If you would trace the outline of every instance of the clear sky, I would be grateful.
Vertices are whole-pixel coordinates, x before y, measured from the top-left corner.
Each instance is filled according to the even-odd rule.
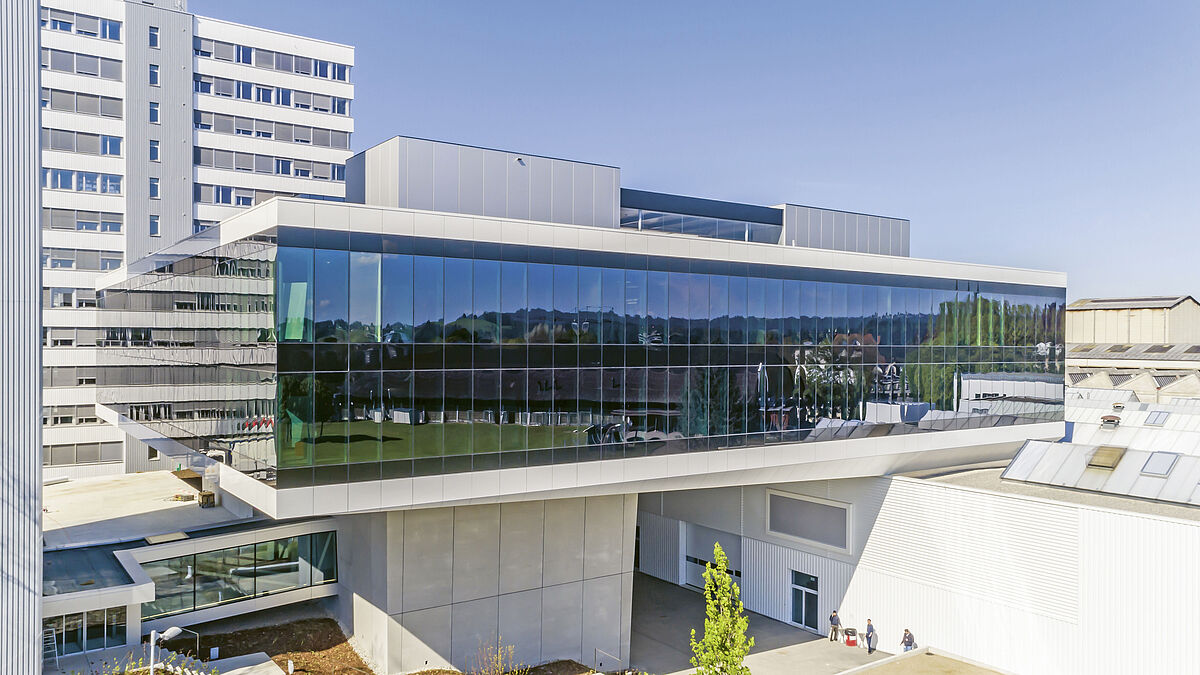
[[[358,0],[191,0],[188,8],[199,14],[351,44],[357,48],[354,150],[400,134],[621,166],[623,186],[761,204],[798,203],[911,219],[913,256],[1067,271],[1070,297],[1200,293],[1200,3],[1188,2],[646,2],[600,1],[372,2]]]

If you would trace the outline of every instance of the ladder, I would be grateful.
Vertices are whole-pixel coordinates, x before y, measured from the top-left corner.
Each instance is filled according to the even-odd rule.
[[[56,667],[59,667],[59,655],[56,634],[53,628],[44,628],[42,632],[43,662],[47,661],[52,657]]]

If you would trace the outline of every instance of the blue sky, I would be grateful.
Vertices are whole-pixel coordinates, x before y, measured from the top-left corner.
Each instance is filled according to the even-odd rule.
[[[1200,217],[1200,3],[888,2],[426,2],[191,0],[195,13],[356,45],[355,150],[401,134],[619,165],[624,186],[763,204],[790,202],[909,218],[914,256],[1067,271],[1070,297],[1200,293]]]

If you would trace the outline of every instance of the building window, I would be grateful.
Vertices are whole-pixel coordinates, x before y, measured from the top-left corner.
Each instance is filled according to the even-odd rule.
[[[238,81],[236,84],[236,98],[247,100],[252,100],[253,88],[252,83]]]
[[[273,90],[268,87],[257,86],[255,89],[256,91],[255,101],[263,103],[272,103],[273,99]]]
[[[160,197],[159,182],[159,178],[151,177],[149,180],[149,197],[152,199],[157,199]]]
[[[155,102],[149,102],[149,122],[155,124],[159,124],[159,103]]]
[[[148,30],[148,46],[155,49],[159,48],[159,28],[156,26],[150,26]]]
[[[156,162],[160,161],[160,148],[158,140],[149,140],[149,161]]]
[[[236,49],[236,58],[237,62],[245,64],[251,64],[253,59],[253,48],[251,47],[238,45]]]
[[[100,136],[100,155],[117,156],[121,155],[121,144],[122,140],[120,137],[108,136]]]
[[[142,604],[142,619],[146,620],[317,585],[335,582],[337,578],[336,557],[336,533],[331,531],[257,542],[225,549],[196,553],[168,559],[141,563],[142,568],[155,585],[155,600]]]
[[[159,86],[159,66],[156,64],[149,64],[149,86]]]
[[[100,24],[100,38],[116,41],[120,40],[121,22],[105,19],[101,19]]]
[[[160,217],[157,215],[151,215],[149,218],[149,236],[156,237],[160,236],[159,222]]]
[[[767,530],[771,533],[849,552],[850,547],[849,532],[850,524],[849,505],[811,497],[772,491],[767,491]]]

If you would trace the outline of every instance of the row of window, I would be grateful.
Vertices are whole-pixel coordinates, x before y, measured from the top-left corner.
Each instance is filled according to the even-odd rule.
[[[142,619],[147,620],[187,612],[281,592],[335,582],[337,578],[336,533],[331,531],[290,537],[144,563],[140,566],[154,584],[155,599],[142,605]]]
[[[165,347],[180,347],[246,345],[257,345],[267,340],[269,335],[257,329],[104,328],[43,327],[43,347]],[[96,293],[93,289],[45,288],[42,297],[57,297],[64,303],[73,301],[76,307],[96,307]],[[53,381],[58,386],[73,386],[79,378],[96,380],[95,370],[82,371],[74,367],[48,367],[44,373],[47,387]],[[140,379],[138,374],[123,378],[124,369],[118,369],[113,378],[135,384],[153,384],[153,379]]]
[[[123,214],[117,213],[51,208],[43,208],[42,217],[42,228],[57,230],[99,232],[120,233],[123,228]]]
[[[126,606],[117,606],[104,609],[90,610],[85,613],[78,613],[61,616],[47,617],[43,619],[43,631],[53,632],[56,651],[60,655],[68,655],[87,651],[126,646]],[[49,592],[43,594],[51,594],[72,591],[55,587],[57,582],[49,579],[46,584]]]
[[[44,388],[65,388],[83,386],[118,387],[139,386],[175,386],[193,384],[200,382],[209,384],[219,382],[224,385],[263,385],[264,374],[242,368],[226,369],[215,366],[132,366],[110,367],[78,366],[46,366],[42,370]],[[146,346],[145,343],[130,343],[134,346]],[[81,347],[91,345],[80,343]],[[165,346],[160,343],[152,346]]]
[[[194,151],[194,162],[197,166],[244,171],[277,175],[340,181],[345,181],[345,166],[341,164],[333,164],[324,162],[296,159],[210,148],[196,147]]]
[[[249,136],[310,145],[343,149],[349,149],[349,132],[325,129],[285,123],[196,110],[194,114],[194,127],[198,130],[206,130],[224,134]]]
[[[123,118],[123,104],[122,99],[76,92],[46,88],[41,88],[41,107],[53,110],[119,119]]]
[[[97,298],[95,289],[61,288],[42,288],[43,307],[62,308],[84,307],[93,308],[97,306]],[[63,338],[73,338],[74,329],[50,329],[44,328],[43,331],[51,331],[45,336],[52,339],[56,336],[55,331],[63,331]],[[70,346],[63,344],[57,344],[53,346]]]
[[[228,205],[242,207],[248,207],[270,199],[277,196],[293,196],[293,194],[266,190],[202,184],[195,184],[194,189],[194,198],[197,203],[206,204]]]
[[[420,342],[635,344],[816,344],[841,338],[867,345],[1034,345],[1040,342],[1061,343],[1062,296],[983,293],[948,289],[895,287],[762,277],[700,261],[664,264],[692,265],[713,273],[593,267],[570,263],[556,264],[282,247],[277,252],[277,329],[280,341],[327,342]]]
[[[51,150],[105,156],[120,156],[122,152],[122,137],[107,135],[56,129],[42,128],[42,148]]]
[[[256,399],[243,401],[234,400],[170,402],[146,404],[130,404],[125,413],[131,420],[144,422],[151,421],[173,420],[177,421],[243,419],[250,418],[250,424],[244,424],[243,428],[255,430],[264,428],[264,418],[273,415],[274,401]]]
[[[98,424],[100,421],[96,414],[94,404],[80,405],[50,406],[43,407],[43,426],[66,426]]]
[[[62,169],[42,168],[42,189],[66,190],[80,192],[88,192],[119,195],[122,191],[122,176],[113,174]]]
[[[105,462],[118,462],[123,460],[122,445],[121,441],[113,442],[65,444],[43,445],[43,466],[62,466],[80,464],[91,464]]]
[[[294,108],[341,115],[348,115],[350,99],[321,94],[206,75],[194,74],[194,91],[198,93],[245,100]]]
[[[47,48],[41,48],[41,67],[48,70],[91,76],[118,81],[122,80],[122,62],[118,60]]]
[[[90,271],[104,271],[116,269],[122,265],[123,254],[119,251],[102,251],[82,249],[72,249],[44,248],[42,254],[42,269],[68,269]]]
[[[115,41],[121,41],[121,22],[89,15],[41,7],[40,12],[40,24],[42,28]]]
[[[201,57],[250,65],[260,68],[340,81],[348,81],[349,66],[328,61],[208,39],[195,37],[193,46],[194,54]]]

